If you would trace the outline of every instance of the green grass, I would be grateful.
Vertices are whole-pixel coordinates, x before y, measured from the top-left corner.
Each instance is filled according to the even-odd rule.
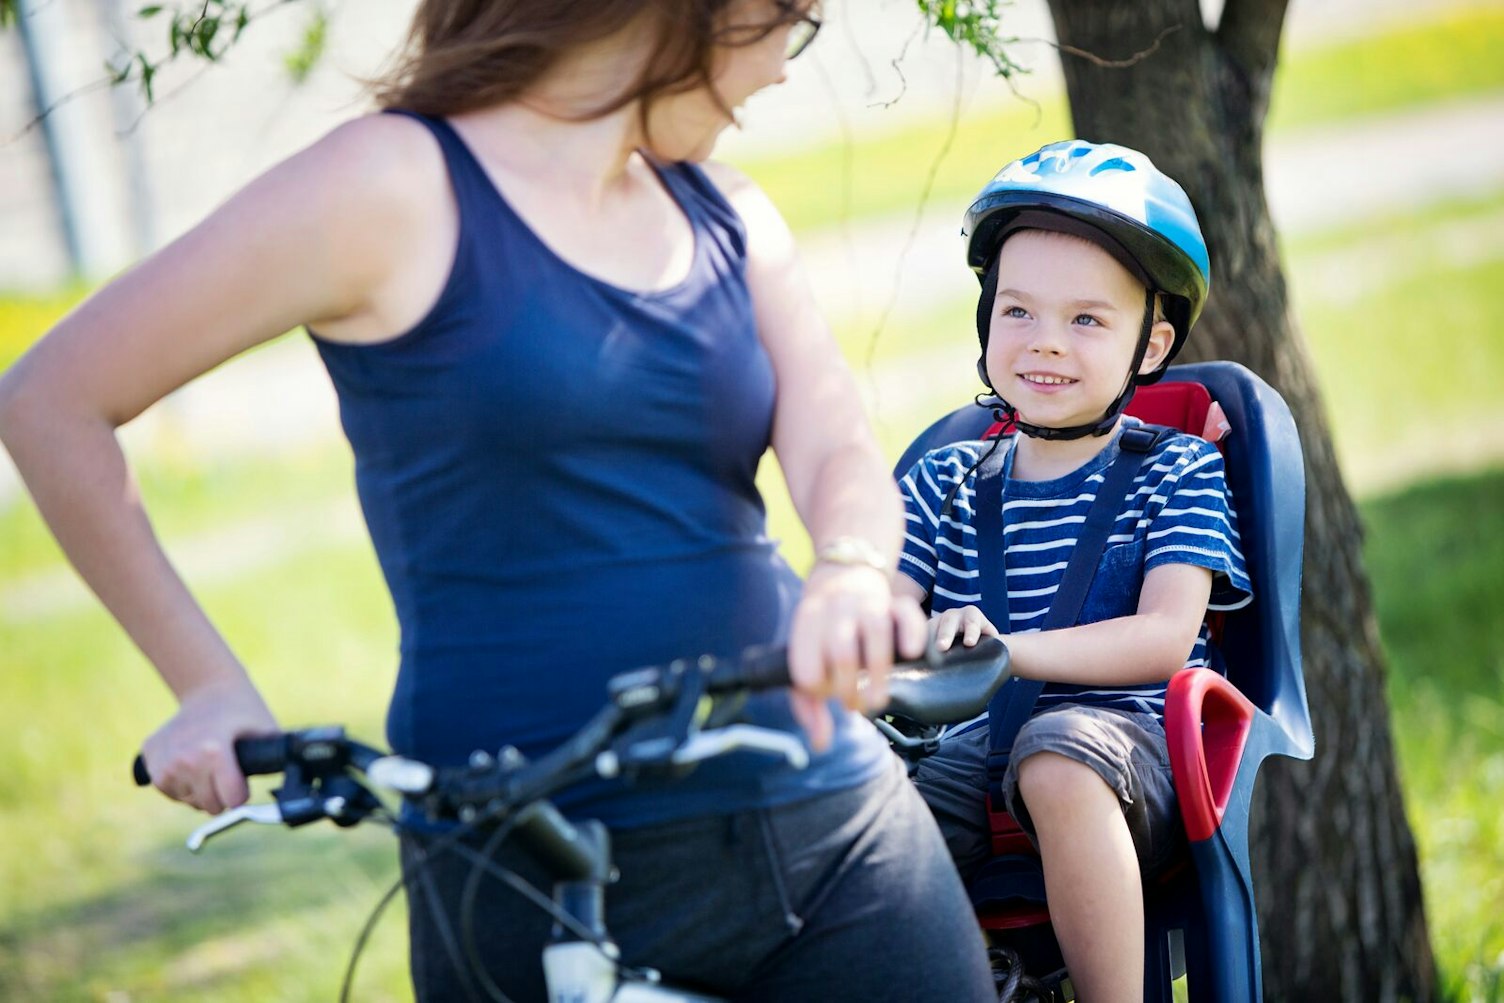
[[[1006,163],[1053,141],[1073,135],[1065,99],[1056,95],[1033,107],[1022,104],[964,116],[954,137],[950,135],[948,119],[906,126],[890,133],[864,137],[847,144],[830,145],[768,160],[747,159],[738,165],[763,187],[795,231],[807,231],[848,221],[898,213],[912,214],[921,206],[921,193],[930,190],[928,206],[957,217],[984,182]]]
[[[380,833],[245,831],[192,858],[179,846],[191,814],[128,787],[124,771],[141,733],[168,711],[167,697],[103,613],[87,605],[43,622],[0,625],[9,685],[0,725],[9,737],[0,803],[7,852],[0,859],[0,998],[101,999],[111,990],[153,1000],[328,1000],[364,913],[396,871],[389,847]],[[1452,999],[1497,999],[1504,972],[1504,926],[1495,907],[1504,891],[1504,837],[1496,804],[1504,793],[1504,627],[1495,612],[1504,596],[1504,470],[1428,485],[1364,503],[1369,558],[1384,645],[1390,656],[1395,733],[1426,881],[1433,936]],[[342,543],[300,553],[231,584],[200,589],[212,614],[258,677],[287,725],[347,719],[360,734],[375,736],[394,661],[391,615],[368,547]],[[361,984],[361,999],[404,999],[400,913],[385,921]]]
[[[741,159],[740,165],[765,188],[796,231],[837,225],[848,220],[915,211],[934,171],[929,207],[958,217],[962,207],[1003,164],[1050,141],[1074,135],[1063,96],[1045,97],[1036,107],[1020,102],[964,114],[957,134],[951,138],[948,120],[902,124],[889,133],[824,145],[786,156]],[[1501,92],[1504,88],[1504,10],[1483,7],[1455,9],[1406,28],[1326,47],[1296,51],[1283,60],[1275,78],[1268,129],[1277,134],[1390,112],[1400,112],[1439,101]]]
[[[1477,456],[1504,456],[1504,341],[1496,332],[1504,275],[1504,223],[1503,190],[1488,197],[1446,203],[1393,216],[1370,216],[1336,231],[1291,242],[1284,250],[1286,273],[1299,324],[1315,364],[1338,453],[1351,486],[1361,494],[1412,478],[1414,471],[1465,468]],[[893,316],[878,335],[868,363],[876,321],[872,316],[836,324],[836,336],[864,382],[870,372],[913,369],[942,353],[955,359],[954,365],[916,381],[903,397],[886,396],[875,419],[883,446],[895,458],[924,421],[962,403],[979,388],[970,367],[974,341],[974,301],[969,297],[938,305],[926,316]]]
[[[1504,42],[1504,11],[1496,7],[1476,6],[1441,11],[1429,22],[1327,48],[1298,52],[1281,63],[1271,97],[1270,131],[1318,126],[1330,122],[1412,108],[1461,96],[1495,92],[1504,87],[1504,61],[1498,57]]]
[[[272,459],[232,455],[211,457],[159,448],[135,451],[131,464],[144,502],[159,532],[177,538],[208,534],[227,523],[238,523],[275,511],[321,505],[348,488],[353,480],[349,450],[325,444],[289,449]],[[33,505],[25,504],[0,505],[0,575],[17,575],[54,567],[61,554]]]
[[[151,999],[330,999],[342,958],[383,878],[395,872],[383,845],[341,843],[342,835],[258,833],[200,860],[178,849],[191,816],[126,786],[123,771],[142,734],[170,711],[167,696],[108,618],[88,603],[34,622],[0,622],[0,653],[9,681],[0,730],[11,737],[0,773],[0,822],[8,847],[0,860],[0,998],[100,999],[112,988]],[[1391,666],[1396,737],[1425,875],[1432,929],[1444,977],[1455,999],[1501,999],[1500,926],[1493,917],[1504,867],[1496,806],[1504,784],[1499,617],[1504,475],[1497,473],[1365,502],[1376,599]],[[1334,433],[1343,451],[1370,450],[1405,468],[1421,462],[1433,437],[1466,438],[1469,415],[1488,412],[1503,365],[1488,322],[1497,297],[1495,265],[1451,265],[1432,252],[1438,226],[1487,218],[1504,208],[1503,196],[1390,219],[1375,219],[1289,246],[1291,279],[1331,405]],[[395,659],[390,610],[368,547],[331,532],[331,542],[255,568],[231,581],[197,582],[212,612],[289,726],[342,717],[374,737]],[[271,512],[297,518],[332,493],[348,493],[348,455],[334,447],[304,456],[198,465],[156,460],[145,465],[144,492],[164,535],[177,540]],[[1320,264],[1385,243],[1409,254],[1393,264],[1406,279],[1350,305],[1311,285]],[[0,590],[57,566],[57,554],[23,501],[0,513]],[[879,344],[879,363],[896,365],[931,346],[938,333],[970,343],[969,302],[918,323],[899,319]],[[891,456],[925,420],[965,391],[932,386],[886,408],[879,426]],[[362,997],[403,999],[400,918],[388,922]],[[807,560],[807,543],[768,463],[763,480],[772,509],[771,527],[797,567]],[[1400,402],[1428,416],[1415,424],[1418,446],[1399,448],[1408,424],[1369,409],[1374,399]],[[1418,318],[1446,335],[1446,350],[1415,351]],[[224,889],[245,885],[284,906],[258,905]],[[869,331],[852,327],[845,338],[856,357]]]
[[[88,605],[34,623],[0,623],[9,690],[1,715],[9,740],[0,779],[0,825],[7,837],[0,863],[0,999],[85,1000],[123,991],[130,998],[245,1001],[335,999],[340,968],[367,911],[396,874],[394,846],[377,830],[361,833],[257,831],[222,840],[201,858],[189,856],[180,841],[199,819],[129,785],[126,770],[144,732],[171,711],[169,699],[140,658],[102,612]],[[259,681],[285,726],[344,721],[359,735],[379,739],[384,702],[392,686],[396,641],[392,614],[368,545],[346,543],[304,550],[234,582],[197,589],[216,622]],[[401,918],[387,922],[366,964],[371,970],[358,999],[404,999]]]
[[[1422,861],[1428,917],[1448,999],[1504,1001],[1504,859],[1504,689],[1504,620],[1497,611],[1504,602],[1504,469],[1473,477],[1432,482],[1365,504],[1363,512],[1369,535],[1365,552],[1373,582],[1375,604],[1390,669],[1389,690],[1410,818]]]
[[[345,958],[367,910],[396,873],[390,842],[381,832],[242,832],[194,858],[180,847],[193,815],[130,787],[124,774],[141,736],[171,711],[167,694],[105,613],[87,601],[18,623],[0,608],[0,664],[7,696],[0,707],[0,819],[0,999],[333,1000]],[[1425,879],[1431,928],[1449,999],[1504,1001],[1504,841],[1498,805],[1504,797],[1504,579],[1504,472],[1496,470],[1370,497],[1362,503],[1377,609],[1386,650],[1397,746]],[[1504,194],[1355,224],[1286,247],[1292,290],[1323,384],[1344,469],[1418,469],[1447,441],[1498,459],[1504,447],[1481,440],[1501,410],[1504,346],[1495,335],[1501,255],[1460,262],[1442,254],[1450,226],[1504,213]],[[287,726],[342,719],[363,735],[377,738],[396,660],[393,617],[368,545],[331,530],[324,542],[283,553],[272,539],[265,560],[234,574],[207,574],[193,584]],[[1282,71],[1274,104],[1278,127],[1289,129],[1504,86],[1504,62],[1478,54],[1501,48],[1504,14],[1482,9],[1404,34],[1292,57]],[[297,519],[349,492],[349,455],[330,447],[266,460],[197,461],[156,452],[137,463],[145,495],[163,536],[176,544],[263,517]],[[873,213],[910,212],[945,129],[939,125],[754,167],[797,225],[806,228]],[[965,130],[937,179],[935,206],[958,206],[1002,161],[1061,133],[1065,109],[1056,107],[1034,128],[1031,109],[1013,108]],[[0,508],[0,595],[60,571],[58,554],[25,500]],[[947,304],[922,320],[895,317],[877,344],[877,365],[903,366],[939,345],[970,344],[972,304]],[[972,378],[963,371],[886,403],[878,428],[890,456],[927,420],[965,397]],[[387,917],[356,987],[359,1000],[407,1000],[401,912]],[[78,298],[67,295],[0,299],[0,366],[6,365]],[[809,551],[772,469],[764,469],[772,528],[797,567]],[[1395,275],[1349,300],[1329,279],[1370,259]],[[839,324],[841,343],[854,362],[865,360],[871,324]],[[848,155],[862,158],[849,205],[832,196]]]
[[[1285,251],[1293,303],[1320,377],[1338,453],[1349,481],[1361,490],[1405,481],[1411,467],[1433,470],[1465,467],[1475,455],[1504,456],[1504,398],[1498,391],[1504,376],[1504,340],[1498,337],[1497,322],[1504,280],[1504,191],[1485,198],[1441,204],[1420,212],[1364,220],[1335,233],[1292,243]]]
[[[24,294],[16,293],[0,295],[0,370],[7,368],[33,343],[84,297],[85,290],[77,287],[48,294]]]

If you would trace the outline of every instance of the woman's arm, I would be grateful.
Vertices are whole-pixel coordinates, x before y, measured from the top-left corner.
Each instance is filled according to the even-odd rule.
[[[853,377],[817,307],[786,224],[766,196],[746,178],[720,165],[707,166],[743,220],[748,232],[748,279],[760,334],[773,364],[778,388],[772,443],[796,508],[818,552],[843,537],[862,541],[882,568],[817,561],[796,614],[789,642],[791,674],[812,698],[833,694],[855,707],[857,671],[869,672],[869,702],[878,705],[886,699],[885,678],[893,657],[895,630],[900,654],[913,658],[922,652],[925,634],[923,615],[908,594],[895,595],[890,578],[901,540],[903,510],[899,494],[870,430]],[[816,747],[823,745],[830,723],[813,699],[799,709]]]
[[[402,181],[421,171],[421,148],[404,156],[391,148],[392,124],[369,118],[344,127],[252,183],[193,230],[99,291],[68,316],[0,379],[0,434],[36,503],[72,563],[156,668],[180,702],[180,712],[143,746],[148,768],[163,791],[212,813],[245,800],[245,782],[234,765],[229,743],[237,735],[274,729],[276,723],[238,661],[184,586],[153,534],[114,431],[178,386],[250,347],[306,322],[356,338],[391,328],[415,298],[394,279],[404,236],[419,243],[426,228]]]

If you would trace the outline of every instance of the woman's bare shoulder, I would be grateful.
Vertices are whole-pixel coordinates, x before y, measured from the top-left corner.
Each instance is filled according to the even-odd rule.
[[[442,151],[431,131],[420,122],[406,115],[375,113],[349,120],[332,129],[287,164],[307,174],[310,182],[341,194],[341,200],[373,201],[396,209],[421,204],[437,195],[447,194],[446,169]]]
[[[719,161],[707,161],[700,165],[742,220],[747,229],[752,254],[761,257],[782,258],[792,253],[792,237],[780,212],[768,196],[754,180],[737,168]]]
[[[758,203],[768,203],[767,197],[753,180],[741,170],[729,164],[719,161],[709,160],[699,164],[705,173],[732,205],[740,210],[743,205],[755,208]]]
[[[430,129],[407,115],[371,114],[342,123],[282,166],[297,203],[303,205],[317,234],[311,238],[338,266],[340,284],[349,290],[347,309],[317,319],[321,335],[340,341],[376,341],[415,322],[437,296],[453,256],[458,224],[457,211],[442,149]]]

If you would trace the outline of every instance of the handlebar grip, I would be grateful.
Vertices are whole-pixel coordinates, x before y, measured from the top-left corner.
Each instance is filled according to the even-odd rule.
[[[746,648],[737,659],[718,661],[707,682],[707,689],[712,693],[739,690],[762,690],[791,686],[786,647],[769,645]],[[929,674],[940,672],[949,674],[972,663],[994,661],[1001,650],[1006,658],[1006,649],[1000,644],[980,644],[972,648],[966,648],[958,645],[944,653],[934,650],[933,639],[923,656],[912,660],[896,659],[894,666],[895,671],[916,670]]]
[[[247,776],[281,773],[285,770],[288,760],[289,736],[285,734],[247,737],[235,740],[234,746],[237,762],[243,774]]]
[[[283,772],[287,765],[288,736],[283,734],[268,736],[262,736],[237,739],[234,744],[237,763],[245,776],[272,774]],[[149,786],[153,781],[146,767],[142,756],[138,754],[133,761],[132,772],[133,780],[137,786]]]
[[[787,659],[787,649],[782,646],[760,646],[746,649],[739,659],[722,663],[712,672],[707,688],[712,692],[727,690],[763,690],[789,686],[790,680]]]

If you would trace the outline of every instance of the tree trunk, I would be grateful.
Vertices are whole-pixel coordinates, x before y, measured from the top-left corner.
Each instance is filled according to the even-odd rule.
[[[1271,758],[1260,775],[1251,831],[1259,903],[1266,997],[1271,1000],[1427,1000],[1437,992],[1414,845],[1406,820],[1390,734],[1383,665],[1360,546],[1362,528],[1339,472],[1311,362],[1291,312],[1262,180],[1262,134],[1286,0],[1229,0],[1216,30],[1205,27],[1197,0],[1051,0],[1077,136],[1138,148],[1185,187],[1197,209],[1209,245],[1213,269],[1212,299],[1185,352],[1186,360],[1217,358],[1241,361],[1269,381],[1288,401],[1301,433],[1307,466],[1308,500],[1303,603],[1304,662],[1318,750],[1310,764]],[[1109,65],[1152,50],[1129,65]]]

